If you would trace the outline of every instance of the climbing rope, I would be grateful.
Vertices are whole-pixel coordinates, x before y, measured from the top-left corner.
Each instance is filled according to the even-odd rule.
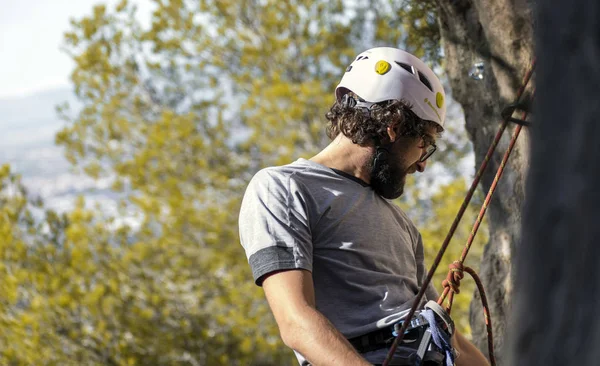
[[[486,295],[481,281],[473,269],[463,265],[467,255],[471,247],[490,202],[494,192],[506,166],[508,160],[522,128],[524,124],[520,123],[516,127],[508,147],[478,216],[459,260],[452,263],[447,277],[442,284],[444,290],[437,303],[441,305],[448,294],[448,306],[445,310],[450,314],[454,296],[460,292],[460,281],[464,276],[463,271],[469,273],[476,283],[479,291],[484,311],[484,318],[486,326],[488,342],[488,349],[490,361],[493,366],[495,365],[495,359],[494,355],[492,326],[489,308]],[[524,121],[527,117],[528,112],[524,111],[520,120],[514,121]]]
[[[447,277],[443,282],[444,292],[438,300],[438,304],[442,304],[445,297],[448,292],[448,289],[450,289],[449,305],[446,309],[447,313],[450,314],[453,298],[453,294],[458,294],[460,291],[460,281],[464,276],[464,272],[469,273],[475,282],[480,295],[484,312],[484,319],[486,327],[488,342],[488,352],[491,365],[494,366],[495,362],[492,327],[490,312],[486,294],[482,283],[478,275],[472,268],[463,266],[462,262],[456,261],[449,265],[450,269]]]
[[[484,314],[488,336],[488,342],[490,361],[492,366],[496,365],[493,353],[493,339],[490,313],[482,283],[473,269],[464,266],[463,264],[494,192],[518,137],[527,116],[527,111],[524,111],[521,120],[512,119],[512,114],[518,107],[524,105],[524,92],[533,74],[536,62],[534,60],[524,78],[521,86],[517,92],[516,102],[505,109],[502,115],[503,121],[484,159],[448,233],[418,293],[406,319],[412,319],[423,298],[426,289],[430,283],[437,268],[475,191],[504,132],[510,122],[514,122],[518,124],[514,132],[510,143],[480,212],[459,261],[454,262],[444,283],[444,292],[437,301],[440,305],[450,293],[448,311],[451,310],[452,301],[455,293],[459,293],[460,280],[464,277],[465,271],[471,275],[475,281],[479,290],[484,308]],[[391,360],[398,346],[402,340],[410,322],[403,322],[402,326],[389,350],[383,366],[387,366]]]

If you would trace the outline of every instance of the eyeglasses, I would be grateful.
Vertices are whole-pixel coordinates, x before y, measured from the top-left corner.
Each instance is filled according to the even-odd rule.
[[[425,148],[425,153],[423,154],[419,160],[419,162],[423,162],[425,161],[436,151],[437,147],[435,143],[431,141],[431,139],[427,137],[423,137],[425,143],[429,145]]]

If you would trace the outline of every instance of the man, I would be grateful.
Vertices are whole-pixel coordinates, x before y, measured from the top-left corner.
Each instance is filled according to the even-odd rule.
[[[406,314],[426,275],[421,237],[413,223],[391,200],[401,196],[407,174],[424,171],[427,158],[436,150],[435,139],[443,130],[445,111],[443,87],[436,75],[419,59],[404,51],[392,48],[375,48],[359,54],[347,70],[336,90],[336,102],[327,114],[330,145],[309,160],[302,159],[285,166],[267,168],[257,173],[248,186],[240,213],[240,238],[257,284],[263,288],[285,344],[294,350],[302,365],[366,365],[383,363],[391,344],[390,337],[394,325]],[[461,335],[455,334],[452,342],[458,353],[457,365],[488,365],[483,355]],[[414,350],[406,343],[395,352],[394,365],[414,364]],[[431,285],[426,293],[427,300],[437,300],[437,292]]]

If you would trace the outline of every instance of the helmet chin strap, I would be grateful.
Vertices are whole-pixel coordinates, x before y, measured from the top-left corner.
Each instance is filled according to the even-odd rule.
[[[393,141],[386,144],[381,144],[380,138],[375,138],[374,144],[376,148],[372,163],[373,171],[379,171],[383,163],[387,162],[391,147],[393,145]],[[361,100],[357,100],[351,93],[347,93],[342,96],[341,101],[342,105],[352,108],[356,108],[362,110],[367,116],[371,117],[370,113],[372,107],[377,103],[372,103]]]
[[[359,109],[367,116],[370,118],[371,116],[371,111],[373,107],[377,105],[377,103],[368,102],[363,100],[358,97],[353,96],[350,92],[342,96],[341,102],[343,106]]]
[[[393,199],[397,198],[402,194],[403,188],[403,182],[401,182],[395,172],[397,168],[394,168],[395,164],[390,164],[391,153],[391,145],[394,143],[389,143],[377,146],[373,157],[372,166],[370,174],[371,177],[370,184],[375,192],[384,198],[389,199]]]
[[[373,171],[380,171],[381,165],[387,162],[390,152],[391,147],[393,143],[391,142],[386,144],[382,144],[378,141],[376,141],[376,151],[374,155],[372,164],[373,166]]]
[[[357,102],[357,100],[356,99],[352,97],[350,93],[344,94],[341,100],[342,105],[346,106],[347,107],[353,108],[356,106]]]
[[[373,166],[374,170],[377,170],[381,164],[387,162],[388,158],[390,152],[388,146],[378,146],[374,155],[373,162]]]

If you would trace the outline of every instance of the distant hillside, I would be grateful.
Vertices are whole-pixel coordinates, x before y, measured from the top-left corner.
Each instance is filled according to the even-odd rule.
[[[26,185],[33,194],[40,195],[50,207],[61,211],[70,209],[78,195],[84,195],[90,204],[100,203],[107,213],[116,214],[118,196],[109,190],[110,180],[94,181],[87,177],[74,174],[70,165],[64,157],[63,149],[54,144],[55,134],[64,126],[64,122],[59,119],[55,110],[56,105],[67,101],[74,109],[78,108],[78,103],[70,89],[55,89],[24,97],[0,99],[0,164],[9,163],[13,170],[21,174]],[[441,164],[432,162],[424,174],[420,175],[417,183],[424,194],[429,195],[441,184],[449,182],[452,177]],[[461,108],[448,96],[449,104],[447,126],[460,126],[464,121]],[[460,172],[467,178],[473,177],[474,154],[470,153],[459,161],[455,162]],[[449,140],[454,140],[458,138],[450,133],[445,137]],[[444,142],[440,141],[442,152]],[[460,135],[460,129],[456,129]]]
[[[109,212],[113,212],[116,208],[116,196],[108,188],[111,182],[105,181],[96,182],[86,177],[79,176],[73,173],[70,165],[64,157],[63,149],[54,144],[55,134],[64,126],[64,122],[59,119],[55,110],[56,105],[68,101],[72,108],[77,108],[78,104],[72,92],[67,88],[44,91],[30,96],[0,99],[0,164],[9,163],[14,171],[22,175],[24,182],[32,194],[40,195],[50,207],[60,210],[66,210],[72,207],[75,197],[84,194],[90,203],[99,203]]]

